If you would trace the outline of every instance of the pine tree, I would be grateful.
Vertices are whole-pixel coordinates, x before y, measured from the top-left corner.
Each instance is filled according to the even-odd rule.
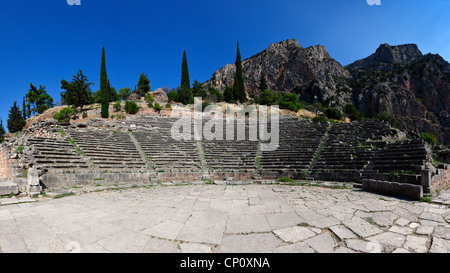
[[[180,87],[186,89],[190,89],[190,83],[188,67],[187,59],[186,55],[186,51],[184,51],[183,55],[182,66],[181,83]]]
[[[30,84],[30,88],[27,94],[26,93],[26,98],[28,102],[28,104],[23,106],[25,108],[30,106],[30,110],[27,114],[27,116],[30,116],[32,112],[36,114],[41,114],[48,109],[52,108],[54,106],[53,102],[53,98],[49,95],[47,93],[45,89],[45,86],[39,86],[39,89],[31,83]],[[27,111],[24,111],[25,114]]]
[[[148,78],[147,74],[143,72],[143,73],[140,74],[140,78],[139,79],[138,84],[133,92],[134,93],[138,94],[139,96],[144,97],[150,90],[150,81]]]
[[[109,81],[107,77],[106,65],[105,54],[105,49],[103,46],[102,53],[101,62],[100,83],[100,88],[101,110],[101,114],[102,118],[107,118],[109,117],[109,113],[110,91],[110,85]]]
[[[79,70],[71,82],[68,82],[63,79],[61,82],[61,89],[67,90],[62,92],[61,91],[61,95],[62,105],[66,104],[72,106],[76,108],[81,107],[81,110],[84,105],[88,105],[93,102],[92,93],[90,87],[93,83],[89,82],[86,76],[84,76],[82,70]]]
[[[22,115],[22,113],[17,105],[17,101],[14,101],[14,103],[9,112],[7,124],[7,127],[10,133],[13,133],[21,131],[26,124],[26,122]]]
[[[259,89],[261,93],[266,90],[268,89],[268,87],[264,71],[261,71],[260,80]]]
[[[237,43],[237,52],[235,65],[236,67],[236,73],[234,79],[234,87],[233,85],[234,91],[234,99],[242,103],[247,101],[247,99],[245,91],[245,86],[243,73],[242,64],[239,46],[239,40]]]
[[[5,139],[4,136],[6,133],[5,129],[4,128],[2,119],[0,117],[0,143],[4,142]]]

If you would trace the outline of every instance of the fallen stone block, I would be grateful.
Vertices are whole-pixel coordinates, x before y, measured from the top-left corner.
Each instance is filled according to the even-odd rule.
[[[0,196],[8,195],[12,194],[16,195],[19,193],[18,186],[16,183],[9,181],[5,181],[7,182],[0,182]]]
[[[362,187],[364,191],[366,191],[397,197],[401,197],[414,200],[420,200],[423,196],[423,190],[422,186],[410,184],[394,182],[374,180],[370,179],[362,179]]]

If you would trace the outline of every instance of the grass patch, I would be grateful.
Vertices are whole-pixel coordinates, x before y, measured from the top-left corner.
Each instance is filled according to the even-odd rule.
[[[102,181],[105,179],[103,178],[95,178],[94,181]]]
[[[21,154],[23,151],[25,147],[24,145],[21,145],[17,147],[14,153]]]
[[[294,180],[288,177],[280,177],[282,178],[278,178],[277,181],[280,182],[294,182]]]
[[[432,203],[432,201],[430,197],[424,196],[419,200],[421,202]]]
[[[72,192],[67,192],[69,193],[66,193],[59,195],[54,196],[53,199],[58,199],[71,196],[76,195]]]

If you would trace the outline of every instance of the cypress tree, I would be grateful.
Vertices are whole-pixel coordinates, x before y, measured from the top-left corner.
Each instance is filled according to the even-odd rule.
[[[107,78],[106,64],[105,55],[105,49],[103,46],[102,52],[101,65],[100,82],[100,86],[101,108],[101,114],[102,118],[107,118],[109,117],[110,87],[109,81]]]
[[[260,80],[259,88],[261,93],[266,90],[268,89],[268,87],[264,71],[261,71]]]
[[[236,73],[234,79],[234,87],[233,85],[234,91],[234,96],[235,100],[240,102],[242,103],[247,101],[247,99],[245,91],[245,86],[243,73],[242,64],[239,46],[239,40],[237,43],[237,52],[235,65],[236,67]]]
[[[14,103],[9,112],[7,124],[7,127],[10,133],[13,133],[21,131],[26,124],[26,122],[22,115],[22,113],[17,105],[17,101],[14,101]]]
[[[182,65],[181,84],[180,86],[181,88],[190,89],[190,83],[188,67],[187,59],[186,55],[186,51],[184,51],[183,56]]]
[[[0,143],[1,143],[5,140],[4,136],[6,133],[5,129],[4,129],[2,120],[0,117]]]
[[[23,102],[22,115],[24,119],[27,119],[27,115],[26,104],[25,96],[23,99]]]

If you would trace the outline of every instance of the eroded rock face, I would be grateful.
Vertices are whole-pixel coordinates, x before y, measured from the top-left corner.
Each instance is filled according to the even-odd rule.
[[[355,103],[368,118],[383,112],[396,116],[402,122],[405,129],[411,131],[432,133],[437,136],[440,143],[450,145],[450,64],[444,60],[441,56],[432,54],[422,55],[416,45],[406,45],[394,47],[381,45],[377,52],[365,59],[357,61],[347,67],[352,73],[354,82],[353,91]]]
[[[312,85],[315,93],[312,99],[323,102],[332,97],[337,97],[337,84],[334,78],[342,78],[347,79],[351,78],[350,73],[329,55],[325,47],[320,45],[304,48],[295,39],[291,39],[278,43],[272,44],[265,50],[243,61],[243,68],[245,79],[246,90],[249,95],[257,95],[260,93],[259,88],[259,83],[261,72],[264,71],[268,86],[272,91],[289,92],[296,92],[306,96],[310,95],[307,91]],[[229,64],[215,72],[210,80],[204,84],[213,87],[220,91],[224,90],[226,86],[231,86],[234,84],[235,64]],[[343,100],[348,100],[351,96],[347,96]]]
[[[422,53],[419,49],[416,44],[409,44],[397,46],[391,46],[387,44],[382,44],[376,51],[375,53],[364,59],[359,60],[349,65],[348,67],[369,68],[373,68],[377,69],[383,66],[380,64],[401,64],[401,65],[413,62],[423,57]]]

